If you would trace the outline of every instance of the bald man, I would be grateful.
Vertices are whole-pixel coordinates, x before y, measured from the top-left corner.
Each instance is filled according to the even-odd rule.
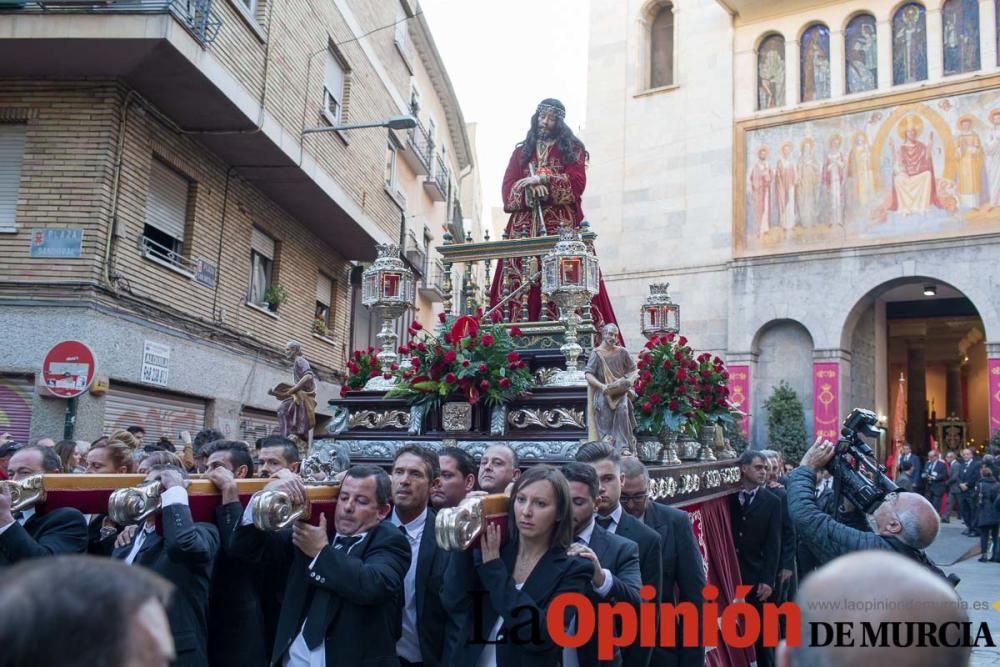
[[[864,642],[866,630],[878,630],[880,623],[934,624],[935,635],[942,633],[949,639],[946,644],[961,644],[962,625],[970,621],[953,589],[940,577],[928,577],[923,567],[899,555],[882,551],[866,551],[852,554],[836,559],[807,578],[801,588],[796,600],[801,611],[801,647],[780,646],[777,667],[886,667],[968,667],[972,647],[954,646],[893,646],[892,633],[886,630],[882,636],[890,638],[883,647],[879,642]],[[851,640],[842,643],[835,641],[828,646],[810,646],[814,626],[821,641],[829,628],[842,629],[849,623]],[[907,633],[900,630],[900,641],[906,641]],[[943,629],[945,623],[955,624]]]
[[[863,550],[884,550],[893,551],[919,562],[943,577],[943,573],[928,560],[923,550],[936,539],[939,529],[939,517],[931,503],[920,494],[903,492],[888,495],[871,516],[866,517],[873,532],[864,532],[838,522],[821,510],[815,495],[815,473],[824,468],[833,457],[835,448],[833,444],[818,438],[802,459],[801,465],[789,475],[788,502],[789,512],[799,538],[807,544],[822,564],[842,555]]]

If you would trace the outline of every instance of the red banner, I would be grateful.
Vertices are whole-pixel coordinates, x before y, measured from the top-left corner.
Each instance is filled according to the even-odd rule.
[[[1000,429],[1000,359],[988,359],[988,366],[989,388],[989,410],[990,426],[989,431],[991,436]]]
[[[728,369],[729,373],[729,388],[730,392],[729,399],[733,406],[747,415],[741,420],[740,428],[745,438],[749,441],[750,436],[749,415],[751,407],[750,400],[750,365],[729,365]]]
[[[839,402],[838,398],[839,384],[839,364],[835,362],[813,363],[813,396],[814,438],[821,436],[833,442],[837,440],[839,433]]]

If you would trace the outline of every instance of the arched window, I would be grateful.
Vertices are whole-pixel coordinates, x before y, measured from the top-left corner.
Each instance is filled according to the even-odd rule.
[[[828,28],[822,24],[815,24],[804,30],[800,43],[800,98],[802,102],[826,99],[830,97],[831,86],[830,79],[830,45]]]
[[[877,50],[877,31],[875,18],[869,14],[860,14],[852,19],[848,24],[845,31],[845,48],[846,90],[848,94],[873,90],[877,88],[878,79]]]
[[[674,16],[672,6],[668,3],[659,7],[651,24],[649,41],[650,47],[650,88],[655,88],[672,85],[674,81],[673,71],[674,41]]]
[[[913,2],[901,6],[896,12],[892,19],[893,41],[893,84],[898,85],[927,80],[927,44],[925,7],[919,3]]]
[[[948,75],[980,70],[979,11],[978,0],[947,0],[942,7],[943,29],[943,54],[944,74]]]
[[[764,39],[759,46],[757,57],[758,79],[757,87],[758,97],[758,108],[762,110],[783,106],[785,102],[785,40],[781,35],[773,34]]]

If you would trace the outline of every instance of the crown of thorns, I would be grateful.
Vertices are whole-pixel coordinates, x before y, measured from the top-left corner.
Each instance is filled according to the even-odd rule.
[[[554,105],[546,104],[539,104],[536,110],[536,114],[541,114],[544,112],[548,112],[554,115],[561,120],[565,118],[565,110],[562,108]]]

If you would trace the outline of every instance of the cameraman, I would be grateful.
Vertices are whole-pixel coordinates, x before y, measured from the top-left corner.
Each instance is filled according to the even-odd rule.
[[[789,475],[788,502],[790,515],[800,540],[805,542],[821,564],[850,552],[874,549],[896,551],[940,573],[927,559],[922,551],[936,539],[939,529],[939,516],[929,501],[916,493],[890,493],[868,519],[874,532],[864,532],[841,523],[822,511],[816,499],[815,482],[817,471],[824,469],[835,455],[835,445],[818,438],[802,459],[801,465]]]

